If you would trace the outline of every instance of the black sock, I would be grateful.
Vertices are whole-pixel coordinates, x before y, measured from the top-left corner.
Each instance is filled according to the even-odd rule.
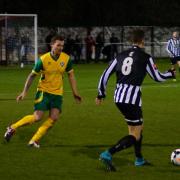
[[[141,133],[141,136],[139,140],[135,142],[134,146],[135,152],[135,154],[137,158],[142,158],[143,157],[141,151],[142,141],[143,137]]]
[[[117,152],[130,147],[136,143],[136,138],[135,137],[131,135],[128,135],[124,137],[120,140],[119,141],[119,142],[108,150],[111,154],[113,154]]]

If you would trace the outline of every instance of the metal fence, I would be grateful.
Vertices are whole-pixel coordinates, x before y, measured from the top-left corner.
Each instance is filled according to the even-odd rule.
[[[167,27],[147,26],[118,26],[114,27],[93,27],[89,28],[81,27],[70,27],[66,28],[60,27],[54,29],[57,33],[62,34],[66,37],[66,41],[69,38],[72,40],[66,42],[66,43],[71,42],[73,42],[73,44],[69,45],[71,50],[70,49],[70,54],[72,58],[76,58],[76,52],[73,47],[76,43],[75,39],[78,34],[79,39],[78,43],[81,48],[81,52],[80,57],[84,61],[90,57],[92,58],[90,59],[98,59],[95,57],[98,57],[101,59],[108,58],[106,57],[108,56],[103,53],[103,49],[110,51],[109,54],[114,54],[112,46],[116,46],[117,52],[120,52],[130,47],[129,40],[129,32],[134,29],[139,28],[145,31],[145,48],[146,52],[150,53],[152,56],[160,58],[163,57],[168,57],[168,54],[166,50],[166,45],[168,40],[171,36],[173,31],[175,30],[179,30],[179,27]],[[44,37],[43,34],[48,34],[48,32],[52,29],[48,29],[40,28],[39,30],[39,41],[40,39],[39,46],[39,52],[43,53],[44,52],[46,51],[46,44],[44,40],[40,38],[40,37]],[[87,57],[87,46],[86,42],[87,34],[90,34],[94,41],[95,42],[92,48],[92,50],[91,55]],[[100,33],[102,33],[103,40],[103,44],[99,49],[97,38]],[[117,37],[117,42],[111,42],[111,39],[113,33],[116,39]],[[98,56],[96,55],[99,53],[100,50],[100,55]]]
[[[118,53],[130,47],[129,38],[129,33],[131,30],[139,28],[145,31],[145,48],[146,52],[151,54],[152,56],[160,58],[168,57],[168,54],[166,50],[166,45],[168,40],[171,36],[174,30],[179,30],[179,27],[168,27],[146,26],[125,26],[107,27],[92,27],[88,28],[84,27],[58,27],[56,28],[38,27],[38,52],[39,56],[47,51],[47,47],[49,43],[46,40],[52,30],[56,34],[60,34],[64,35],[65,39],[65,50],[71,57],[71,59],[78,63],[79,62],[86,62],[103,60],[107,61],[111,59]],[[16,48],[12,55],[15,62],[20,62],[19,54],[22,54],[21,49],[23,48]],[[6,46],[2,46],[1,51],[2,57],[8,57]],[[32,35],[27,31],[32,32],[32,29],[27,26],[22,29],[27,34]],[[88,34],[90,35],[93,41],[91,45],[92,46],[88,46],[87,41]],[[28,58],[28,62],[34,62],[35,59],[32,59],[31,56],[27,56]],[[30,47],[27,53],[31,54]],[[13,32],[16,30],[11,27],[11,29]],[[99,40],[98,37],[101,33],[101,37]],[[21,44],[19,42],[19,47]]]
[[[71,57],[72,60],[78,63],[80,62],[84,63],[94,61],[96,62],[101,61],[108,61],[112,59],[119,53],[131,47],[131,44],[127,43],[104,43],[104,44],[100,49],[95,47],[98,47],[98,44],[94,44],[96,45],[92,48],[91,54],[87,57],[87,47],[85,43],[80,43],[78,44],[71,44],[70,47],[71,45],[70,51],[67,52]],[[153,42],[146,42],[145,45],[145,51],[153,56],[153,57],[158,58],[166,58],[169,56],[168,55],[166,51],[166,42],[157,43]],[[39,44],[39,52],[42,52],[38,55],[40,55],[46,52],[47,48],[47,44],[43,43],[44,44]],[[76,46],[79,46],[80,48],[77,52],[77,50]],[[117,49],[117,51],[113,48],[116,47]],[[66,46],[65,48],[65,53],[66,51]],[[97,54],[98,52],[98,56]]]

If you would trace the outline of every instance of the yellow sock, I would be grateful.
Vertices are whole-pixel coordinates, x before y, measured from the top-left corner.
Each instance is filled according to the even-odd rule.
[[[48,129],[52,127],[54,123],[54,121],[50,118],[48,118],[39,128],[38,130],[34,135],[30,141],[31,143],[33,141],[38,142],[42,137],[43,136],[47,133]]]
[[[24,117],[15,123],[11,125],[11,128],[16,129],[19,127],[23,126],[24,125],[30,124],[34,122],[35,122],[35,118],[34,115],[28,115]]]

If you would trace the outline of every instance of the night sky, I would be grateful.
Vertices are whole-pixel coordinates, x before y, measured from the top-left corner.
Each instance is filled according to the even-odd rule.
[[[112,25],[110,26],[121,25],[145,25],[152,26],[150,25],[163,26],[180,26],[180,1],[172,0],[131,0],[112,0],[107,2],[98,0],[95,1],[91,0],[55,0],[41,3],[29,0],[13,0],[0,0],[0,12],[3,13],[34,13],[38,14],[39,26],[101,26]]]

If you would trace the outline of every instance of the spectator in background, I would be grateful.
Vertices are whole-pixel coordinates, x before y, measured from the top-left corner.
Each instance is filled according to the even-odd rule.
[[[74,48],[74,61],[75,63],[79,63],[79,62],[81,58],[82,46],[82,39],[78,36],[80,35],[76,35],[75,39]]]
[[[24,67],[25,62],[27,62],[27,56],[29,51],[30,43],[29,33],[25,33],[27,34],[23,34],[21,37],[21,47],[20,51],[21,59],[21,67]]]
[[[85,37],[86,51],[86,59],[88,64],[90,61],[91,60],[95,57],[92,56],[95,54],[95,41],[91,35],[89,32],[86,38]]]
[[[47,52],[51,51],[51,45],[50,45],[52,37],[56,35],[56,31],[53,29],[52,28],[46,37],[45,40],[46,46],[46,50]]]
[[[113,32],[110,38],[111,48],[111,59],[114,59],[115,57],[118,53],[118,48],[117,44],[119,41],[119,39],[115,36],[115,32],[114,34]]]
[[[112,60],[111,55],[111,45],[108,45],[104,46],[102,50],[102,54],[106,56],[105,62],[111,61]]]
[[[95,53],[96,51],[95,56],[96,54],[95,58],[96,63],[100,58],[102,49],[104,45],[104,39],[103,32],[101,32],[97,35],[96,40],[96,49]]]
[[[175,70],[176,66],[175,68],[175,65],[178,64],[179,70],[180,73],[180,43],[179,32],[175,31],[174,31],[171,38],[169,39],[167,44],[166,49],[169,54],[171,63],[171,69],[174,70]],[[172,80],[175,81],[176,81],[176,77]]]
[[[65,52],[71,56],[74,56],[74,45],[75,41],[70,34],[69,34],[66,39],[65,43],[64,52]]]
[[[17,48],[18,44],[18,40],[16,34],[16,33],[12,34],[9,34],[9,35],[6,40],[6,51],[7,49],[6,54],[8,63],[14,61],[12,62],[17,61],[18,61],[18,57],[16,55]]]

